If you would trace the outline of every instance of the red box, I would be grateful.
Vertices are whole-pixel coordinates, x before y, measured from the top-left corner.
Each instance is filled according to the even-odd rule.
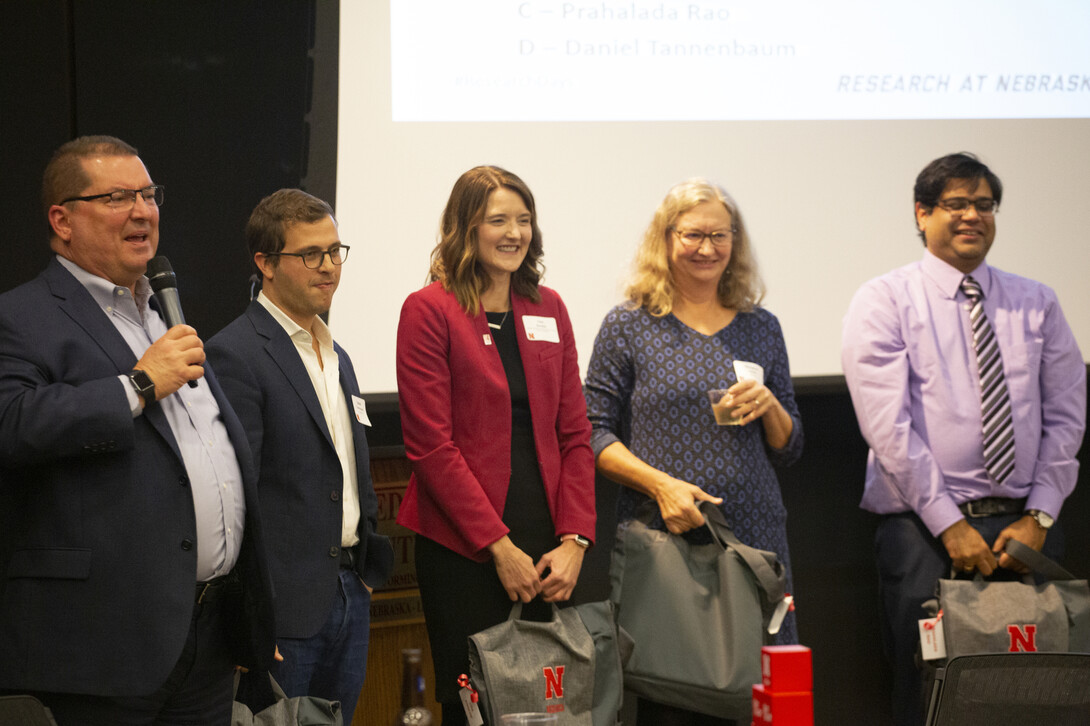
[[[773,692],[766,690],[763,685],[755,684],[752,688],[753,715],[752,726],[813,726],[813,698],[811,692]]]
[[[780,646],[762,646],[762,684],[768,690],[776,693],[801,692],[809,692],[813,691],[812,666],[812,657],[810,648],[799,645],[784,645]]]

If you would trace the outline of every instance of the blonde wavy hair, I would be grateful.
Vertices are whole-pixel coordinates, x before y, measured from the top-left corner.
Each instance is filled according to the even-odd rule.
[[[534,198],[527,185],[517,175],[496,166],[478,166],[466,172],[456,181],[441,218],[439,240],[432,252],[428,277],[431,282],[440,281],[445,289],[454,294],[459,304],[468,314],[476,316],[480,309],[480,297],[492,283],[478,261],[478,229],[484,218],[489,197],[498,188],[509,188],[521,197],[531,215],[532,235],[527,254],[519,268],[511,276],[512,291],[535,302],[541,301],[538,286],[544,271],[542,235],[538,225]]]
[[[693,178],[677,184],[671,188],[656,211],[637,252],[632,276],[625,290],[626,297],[633,307],[643,307],[656,317],[663,317],[671,312],[677,290],[669,262],[669,236],[679,217],[705,202],[720,202],[731,215],[734,232],[730,261],[719,281],[717,292],[719,301],[724,307],[748,313],[764,298],[765,286],[760,277],[742,216],[733,198],[720,186],[702,178]]]

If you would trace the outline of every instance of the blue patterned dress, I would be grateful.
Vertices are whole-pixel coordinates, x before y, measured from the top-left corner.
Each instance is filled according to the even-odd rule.
[[[730,324],[710,337],[689,328],[671,313],[659,319],[641,308],[632,310],[622,304],[608,313],[596,338],[584,386],[595,456],[614,441],[622,441],[641,461],[724,499],[721,509],[738,538],[748,545],[778,553],[787,570],[787,592],[792,592],[790,562],[786,532],[786,512],[773,465],[787,466],[799,458],[803,444],[802,426],[792,386],[786,349],[778,319],[760,307],[749,313],[738,313]],[[794,421],[788,445],[778,451],[768,446],[760,422],[739,426],[717,426],[706,393],[709,389],[727,388],[737,382],[733,360],[756,362],[764,368],[765,383]],[[623,486],[618,501],[618,521],[631,519],[646,496]],[[789,615],[775,641],[779,643],[798,642],[794,618]],[[653,526],[665,529],[660,516]]]

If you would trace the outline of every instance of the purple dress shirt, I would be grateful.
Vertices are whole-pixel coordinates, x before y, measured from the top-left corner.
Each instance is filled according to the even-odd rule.
[[[1039,509],[1055,517],[1076,483],[1078,468],[1076,455],[1083,439],[1086,413],[1086,365],[1054,292],[1043,284],[981,264],[972,274],[982,288],[984,309],[997,334],[1012,405],[1016,451],[1016,470],[1004,485],[995,484],[984,469],[979,379],[969,320],[970,303],[958,287],[965,275],[926,250],[923,259],[865,283],[853,298],[843,325],[842,363],[862,434],[870,446],[862,508],[877,513],[915,511],[935,537],[962,518],[958,503],[990,496],[1028,499],[1026,509]]]

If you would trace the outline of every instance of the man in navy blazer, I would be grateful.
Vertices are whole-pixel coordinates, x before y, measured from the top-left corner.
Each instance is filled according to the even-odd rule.
[[[370,590],[384,582],[392,568],[393,552],[387,537],[377,535],[377,501],[371,481],[365,429],[366,413],[349,356],[334,341],[321,315],[328,312],[349,247],[341,243],[331,208],[324,202],[297,189],[283,189],[260,201],[247,224],[246,237],[263,289],[247,310],[208,342],[208,356],[222,377],[224,389],[244,424],[257,467],[262,516],[270,530],[270,564],[277,597],[277,642],[284,659],[272,671],[288,696],[310,695],[340,701],[345,723],[350,723],[364,680],[369,632]]]
[[[205,361],[202,343],[191,326],[167,327],[149,302],[151,290],[143,271],[157,249],[162,187],[154,185],[135,149],[114,137],[82,137],[60,147],[44,171],[43,195],[55,258],[36,279],[0,296],[0,692],[32,692],[50,707],[60,724],[226,724],[230,720],[234,666],[266,667],[274,652],[271,594],[255,500],[257,483],[244,432]]]

